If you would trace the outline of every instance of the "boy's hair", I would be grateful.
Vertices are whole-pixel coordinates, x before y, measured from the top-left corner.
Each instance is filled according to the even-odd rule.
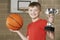
[[[29,7],[33,7],[35,6],[40,9],[38,10],[41,10],[41,4],[37,2],[33,2],[29,4]]]

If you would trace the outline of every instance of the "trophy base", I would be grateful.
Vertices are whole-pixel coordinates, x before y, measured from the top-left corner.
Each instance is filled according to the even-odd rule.
[[[45,29],[47,31],[55,32],[54,31],[55,28],[50,26],[46,26]]]

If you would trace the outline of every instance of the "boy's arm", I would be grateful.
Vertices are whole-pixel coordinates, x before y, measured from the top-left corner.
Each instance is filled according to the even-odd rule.
[[[16,30],[11,30],[10,28],[10,31],[15,32],[20,36],[22,40],[28,40],[28,37],[25,37],[20,31]]]
[[[53,32],[51,31],[47,31],[47,35],[49,36],[51,40],[54,40],[55,38],[55,34],[53,30]],[[49,14],[48,17],[48,22],[52,24],[53,26],[54,20],[54,15],[53,14]]]
[[[55,40],[55,36],[54,32],[51,32],[47,31],[47,32],[48,37],[52,40]]]
[[[21,38],[23,40],[27,40],[27,36],[26,38],[21,32],[17,31],[17,33]]]

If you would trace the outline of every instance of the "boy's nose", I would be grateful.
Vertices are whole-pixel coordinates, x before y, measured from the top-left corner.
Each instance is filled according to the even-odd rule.
[[[35,13],[35,11],[32,11],[32,13]]]

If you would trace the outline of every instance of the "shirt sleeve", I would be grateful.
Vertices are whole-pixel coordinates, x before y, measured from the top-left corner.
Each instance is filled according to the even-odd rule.
[[[47,24],[47,20],[43,20],[42,22],[43,28],[44,30]]]

